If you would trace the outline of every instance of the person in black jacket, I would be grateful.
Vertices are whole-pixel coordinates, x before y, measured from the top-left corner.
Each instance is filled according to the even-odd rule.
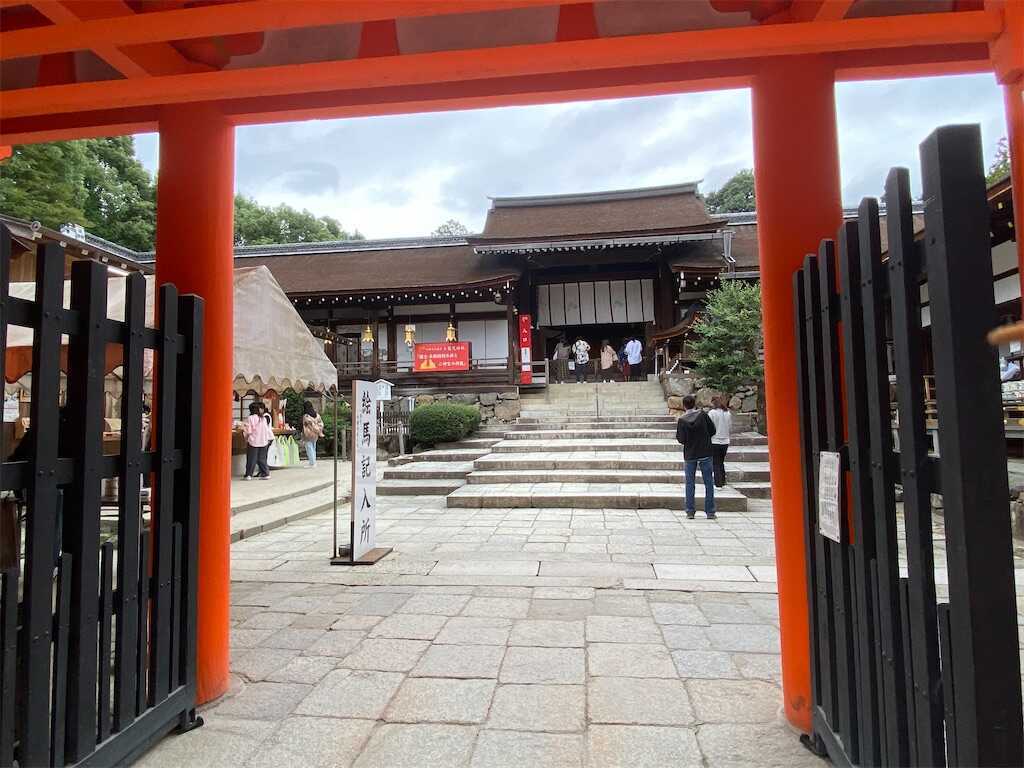
[[[715,426],[705,411],[696,408],[696,399],[692,394],[683,397],[684,415],[677,421],[676,439],[683,447],[685,474],[685,511],[688,518],[693,519],[695,515],[695,481],[696,471],[699,465],[705,488],[705,511],[708,519],[716,519],[714,492],[714,480],[711,439],[715,432]]]

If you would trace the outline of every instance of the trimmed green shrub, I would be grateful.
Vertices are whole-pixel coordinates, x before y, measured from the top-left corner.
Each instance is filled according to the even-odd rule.
[[[410,431],[413,442],[425,446],[432,446],[440,443],[457,441],[473,432],[480,423],[480,414],[478,409],[468,405],[448,403],[434,403],[417,407],[413,411],[410,418]]]

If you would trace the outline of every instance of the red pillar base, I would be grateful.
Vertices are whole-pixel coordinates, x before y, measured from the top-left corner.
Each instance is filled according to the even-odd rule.
[[[204,106],[176,106],[165,110],[160,119],[160,160],[158,188],[156,276],[158,284],[175,283],[180,293],[194,293],[205,299],[204,357],[202,371],[203,425],[201,460],[197,641],[197,704],[222,696],[229,684],[230,526],[230,482],[233,358],[233,241],[234,129],[218,111]]]
[[[792,57],[764,63],[752,90],[756,191],[765,357],[765,385],[780,612],[784,706],[789,723],[806,732],[811,728],[810,653],[799,432],[792,289],[792,275],[807,253],[816,252],[819,239],[834,236],[842,220],[833,71],[827,62],[815,57]]]

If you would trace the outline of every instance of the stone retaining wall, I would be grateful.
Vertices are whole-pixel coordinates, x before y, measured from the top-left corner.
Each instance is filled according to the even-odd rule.
[[[667,402],[670,413],[677,416],[683,413],[682,398],[691,394],[696,397],[698,407],[706,408],[711,406],[713,398],[720,393],[715,390],[703,386],[699,379],[690,374],[671,374],[661,373],[659,377]],[[751,422],[760,422],[758,404],[759,400],[757,387],[745,387],[732,394],[728,407],[736,414],[751,414]]]
[[[502,392],[421,394],[416,396],[416,406],[439,402],[447,402],[472,405],[477,406],[481,413],[481,423],[513,423],[520,415],[521,408],[519,392],[513,391]]]

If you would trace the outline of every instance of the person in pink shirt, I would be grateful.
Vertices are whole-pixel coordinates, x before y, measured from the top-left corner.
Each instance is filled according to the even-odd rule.
[[[245,480],[252,480],[253,472],[258,468],[260,479],[269,479],[270,475],[267,459],[269,447],[274,438],[270,425],[261,413],[260,404],[252,403],[249,407],[250,414],[243,423],[243,430],[247,443]]]

